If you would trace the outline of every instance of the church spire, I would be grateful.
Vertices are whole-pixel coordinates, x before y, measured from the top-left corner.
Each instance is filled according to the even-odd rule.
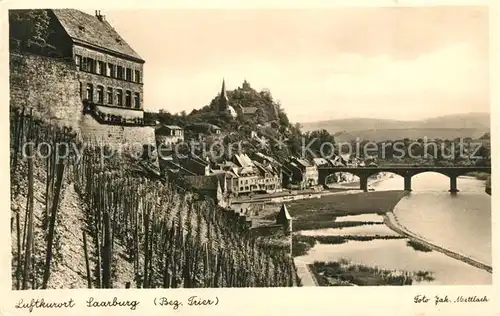
[[[221,91],[221,97],[227,100],[228,99],[225,86],[225,79],[223,78],[222,86]]]
[[[226,90],[225,85],[225,79],[223,78],[222,86],[219,101],[219,111],[224,111],[227,109],[229,101],[228,99]]]

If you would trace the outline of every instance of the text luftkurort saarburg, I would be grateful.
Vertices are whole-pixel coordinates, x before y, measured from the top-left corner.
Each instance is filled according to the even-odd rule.
[[[164,307],[170,307],[175,310],[182,306],[217,306],[219,302],[218,296],[213,299],[208,299],[197,296],[191,296],[184,303],[182,300],[170,299],[166,297],[155,297],[153,301],[155,306]],[[72,308],[76,306],[75,300],[71,299],[64,301],[46,301],[44,298],[38,299],[33,298],[29,301],[24,301],[22,298],[15,306],[16,309],[28,309],[30,313],[37,309],[63,309]],[[140,302],[136,300],[121,300],[116,297],[110,300],[100,300],[93,297],[90,297],[85,301],[84,306],[89,308],[126,307],[132,310],[136,310]]]

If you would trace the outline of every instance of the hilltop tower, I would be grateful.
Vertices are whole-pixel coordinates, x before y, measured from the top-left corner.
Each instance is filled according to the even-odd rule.
[[[242,90],[246,90],[247,91],[252,89],[250,85],[247,81],[246,79],[245,79],[242,85]]]

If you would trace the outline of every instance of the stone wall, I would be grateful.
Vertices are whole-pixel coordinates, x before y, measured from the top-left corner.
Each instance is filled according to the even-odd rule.
[[[154,127],[150,126],[125,126],[101,124],[94,119],[91,115],[82,115],[79,123],[82,136],[84,140],[92,140],[101,141],[108,144],[122,144],[155,145],[155,136]]]
[[[119,108],[104,106],[102,106],[96,105],[96,107],[99,111],[104,113],[107,114],[119,116],[126,119],[143,118],[144,111],[140,110],[134,110]]]
[[[132,145],[142,151],[141,145],[155,145],[155,132],[153,126],[127,126],[100,124],[92,116],[83,114],[83,105],[79,92],[79,75],[73,60],[46,57],[27,53],[10,53],[10,108],[32,108],[34,116],[63,125],[71,127],[80,134],[84,140],[93,140],[112,145],[125,144]],[[142,113],[142,111],[132,111],[128,111]],[[153,156],[156,156],[156,152],[152,152]]]
[[[24,53],[10,53],[10,107],[20,108],[24,107],[33,109],[33,115],[44,119],[54,121],[59,124],[69,126],[78,131],[79,129],[78,123],[83,107],[82,101],[79,96],[79,86],[77,77],[76,68],[72,60],[58,59]]]
[[[268,225],[262,226],[252,227],[250,231],[252,236],[259,237],[268,237],[282,233],[284,230],[283,226],[279,224],[270,224]]]

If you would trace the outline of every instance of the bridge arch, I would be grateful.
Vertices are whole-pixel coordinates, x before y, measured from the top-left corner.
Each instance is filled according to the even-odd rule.
[[[431,170],[421,170],[409,171],[405,176],[413,177],[414,176],[425,173],[435,173],[443,175],[447,177],[451,177],[452,175],[451,173],[444,170],[435,170],[429,169]]]
[[[457,177],[465,175],[472,172],[481,172],[491,174],[491,168],[474,166],[468,167],[456,167],[426,166],[419,167],[411,166],[396,166],[392,167],[384,166],[382,167],[365,167],[351,168],[347,167],[331,168],[318,168],[318,182],[321,184],[326,185],[329,179],[332,175],[340,172],[343,173],[348,173],[353,175],[359,177],[360,189],[367,191],[368,189],[368,178],[381,172],[393,173],[403,177],[404,179],[404,190],[412,191],[411,186],[412,177],[419,174],[430,172],[444,175],[450,179],[450,192],[457,192]]]
[[[322,184],[327,185],[334,183],[338,183],[339,177],[344,176],[345,181],[349,179],[346,179],[345,174],[352,176],[354,181],[352,182],[358,182],[360,181],[360,177],[356,172],[346,171],[335,171],[337,172],[332,172],[325,176],[324,180],[323,180]],[[336,177],[338,181],[332,182],[331,180],[335,179]]]
[[[378,179],[373,179],[373,177],[378,175],[381,174],[390,175],[385,179],[382,180],[387,180],[387,178],[395,178],[393,183],[398,182],[399,182],[398,187],[399,188],[394,188],[384,189],[387,190],[400,190],[403,185],[405,182],[405,177],[404,172],[395,171],[381,170],[376,170],[378,171],[371,172],[368,177],[367,186],[370,184],[370,177],[372,181],[376,181]]]

